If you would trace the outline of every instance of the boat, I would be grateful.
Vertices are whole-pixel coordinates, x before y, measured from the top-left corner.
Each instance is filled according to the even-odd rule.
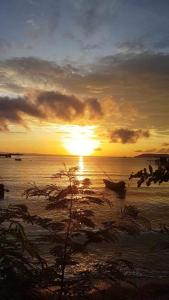
[[[20,158],[15,158],[15,161],[22,161],[22,159]]]
[[[119,195],[120,198],[125,198],[126,190],[126,183],[124,181],[114,182],[110,180],[104,179],[103,180],[103,181],[106,187],[107,188],[115,192]]]

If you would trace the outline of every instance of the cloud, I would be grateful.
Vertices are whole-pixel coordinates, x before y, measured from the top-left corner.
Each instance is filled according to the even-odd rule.
[[[135,151],[137,153],[159,153],[166,154],[164,153],[168,154],[169,152],[169,148],[166,146],[169,146],[169,144],[167,143],[162,144],[167,147],[157,148],[155,148],[143,150],[140,149]]]
[[[106,56],[101,58],[94,63],[85,67],[68,64],[66,65],[59,65],[53,62],[32,57],[6,60],[0,63],[0,91],[7,94],[24,95],[26,90],[33,89],[39,89],[39,90],[64,93],[68,95],[72,94],[79,98],[97,98],[103,107],[107,96],[119,111],[120,118],[123,118],[128,119],[128,124],[123,125],[129,127],[132,123],[135,128],[145,127],[145,123],[148,128],[152,127],[160,130],[168,128],[169,92],[168,86],[169,78],[169,54],[144,52],[142,53],[121,53],[114,55]],[[104,115],[105,120],[107,120],[107,114],[113,116],[109,119],[110,123],[118,121],[114,120],[114,111],[109,109]],[[133,116],[133,111],[137,112],[137,120],[135,115]],[[121,119],[116,124],[120,126]]]
[[[69,121],[73,121],[77,119],[78,118],[87,117],[87,119],[91,119],[96,117],[96,118],[102,115],[102,111],[100,103],[98,99],[90,98],[86,99],[83,101],[79,99],[73,95],[68,95],[62,94],[58,92],[53,92],[49,91],[51,92],[44,92],[39,94],[37,98],[37,104],[40,108],[42,107],[48,114],[61,119]]]
[[[90,112],[91,119],[94,118],[96,118],[100,116],[100,117],[103,116],[103,113],[101,105],[98,99],[96,98],[89,98],[87,99],[86,99],[85,103],[89,112]]]
[[[46,111],[48,115],[53,115],[53,117],[56,117],[65,120],[69,121],[73,120],[82,115],[83,115],[85,107],[85,104],[78,99],[74,96],[61,94],[57,92],[43,92],[38,95],[37,100],[37,105],[41,108]]]
[[[145,96],[149,94],[149,96],[154,96],[158,92],[167,92],[168,90],[167,86],[168,86],[167,82],[169,74],[169,55],[148,53],[144,53],[140,54],[121,54],[123,53],[117,55],[104,57],[99,61],[97,65],[93,66],[93,70],[90,74],[89,80],[90,79],[104,89],[104,88],[109,87],[114,95],[119,96],[125,96],[127,97],[134,96],[137,102],[139,96]]]
[[[148,130],[140,130],[142,129],[134,130],[122,128],[118,128],[120,129],[116,129],[112,131],[111,131],[110,135],[110,139],[112,143],[120,143],[124,144],[131,143],[136,143],[138,139],[143,138],[149,138],[150,136],[150,134]]]
[[[114,100],[119,104],[123,99],[134,107],[139,113],[139,118],[134,126],[145,126],[145,120],[148,127],[164,128],[168,128],[169,92],[168,86],[169,76],[169,54],[159,54],[143,52],[145,53],[135,54],[130,53],[126,54],[122,53],[121,54],[104,57],[100,59],[97,63],[91,66],[91,71],[83,76],[83,80],[72,81],[72,87],[84,93],[86,92],[86,86],[88,93],[95,93],[101,97],[104,95],[111,95]]]
[[[158,150],[159,153],[168,154],[169,152],[169,148],[165,147],[162,148]]]
[[[121,52],[137,53],[141,53],[145,51],[146,49],[146,48],[143,42],[139,39],[134,39],[136,40],[128,40],[117,43],[118,50],[123,51]]]
[[[62,94],[58,92],[36,91],[32,91],[26,96],[15,98],[4,97],[0,96],[0,130],[7,130],[9,124],[20,124],[26,126],[26,117],[30,117],[34,119],[48,121],[61,120],[65,122],[81,122],[81,118],[84,118],[85,121],[90,119],[94,117],[99,117],[102,113],[100,104],[98,100],[89,98],[85,101],[82,100],[72,95]]]
[[[157,54],[144,52],[139,54],[126,53],[128,54],[120,53],[115,55],[102,57],[97,62],[86,67],[77,68],[71,65],[61,66],[53,62],[32,57],[13,59],[7,60],[0,63],[0,71],[3,72],[4,80],[14,83],[17,80],[20,87],[28,87],[43,84],[43,86],[47,85],[56,89],[59,84],[62,88],[73,90],[73,93],[80,93],[87,94],[92,93],[93,89],[97,88],[100,92],[100,95],[104,93],[118,97],[135,97],[135,100],[138,101],[138,96],[142,95],[147,96],[153,96],[162,91],[164,98],[164,93],[168,92],[169,62],[169,54]]]
[[[27,98],[16,98],[12,99],[8,97],[0,97],[0,130],[7,130],[8,128],[8,124],[19,124],[26,125],[23,114],[24,115],[25,115],[41,119],[45,118],[45,116],[43,112],[39,110],[38,109],[35,104],[29,103],[29,102]]]
[[[40,59],[33,57],[25,57],[21,58],[15,58],[0,62],[0,69],[1,83],[0,90],[8,92],[18,93],[19,90],[21,94],[24,93],[25,89],[37,89],[39,88],[49,90],[49,87],[51,90],[55,89],[62,88],[63,82],[62,84],[63,79],[71,73],[73,68],[70,66],[61,67],[55,63],[45,60]]]

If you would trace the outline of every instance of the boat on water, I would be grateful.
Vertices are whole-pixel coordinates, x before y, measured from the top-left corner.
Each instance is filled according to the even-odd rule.
[[[15,161],[22,161],[22,159],[20,158],[15,158]]]
[[[125,198],[126,192],[126,183],[124,181],[114,182],[110,180],[106,179],[103,179],[103,181],[106,187],[107,188],[117,193],[120,198]]]

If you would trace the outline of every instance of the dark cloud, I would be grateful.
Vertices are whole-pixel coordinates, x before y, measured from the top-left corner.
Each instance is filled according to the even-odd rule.
[[[70,121],[75,119],[83,115],[85,108],[85,104],[74,96],[68,95],[64,95],[57,92],[44,92],[39,95],[37,99],[37,104],[41,109],[41,107],[46,110],[48,114],[64,120],[68,120]]]
[[[18,93],[18,91],[23,93],[25,89],[30,89],[34,88],[38,89],[55,90],[67,88],[66,83],[72,75],[78,73],[78,69],[74,67],[69,64],[62,66],[60,66],[54,62],[41,59],[34,57],[23,57],[19,58],[15,58],[3,61],[0,61],[0,74],[1,84],[0,89],[8,92],[10,91],[14,93]]]
[[[24,91],[25,88],[31,88],[36,86],[36,88],[45,86],[48,87],[48,84],[57,86],[57,82],[60,80],[61,81],[66,72],[60,67],[52,62],[47,61],[32,57],[27,58],[19,58],[7,60],[0,63],[0,70],[3,75],[3,80],[1,82],[7,90],[11,85],[15,85],[12,92],[17,92],[18,89]]]
[[[117,55],[103,57],[99,62],[95,69],[100,72],[104,74],[105,72],[109,74],[113,74],[115,70],[124,71],[122,72],[126,71],[130,74],[130,73],[134,73],[135,75],[142,74],[149,74],[153,75],[153,73],[163,75],[169,75],[169,54],[157,53],[158,54],[147,52],[143,52],[139,54],[127,53],[129,54],[115,54]]]
[[[122,128],[118,129],[116,129],[112,131],[111,130],[110,137],[111,142],[116,143],[120,143],[124,144],[131,143],[136,143],[138,139],[143,138],[149,138],[150,136],[150,134],[148,130],[140,130],[142,129],[134,130]]]
[[[60,78],[61,76],[65,75],[64,73],[64,69],[53,62],[52,62],[34,57],[21,57],[19,58],[15,58],[7,60],[3,62],[1,62],[1,66],[5,68],[6,68],[7,72],[9,70],[13,70],[13,72],[15,71],[18,75],[22,75],[21,74],[25,77],[27,76],[31,78],[32,76],[32,81],[36,79],[40,80],[41,78],[45,80],[49,77],[49,80],[54,78],[54,76],[56,81],[56,76]]]
[[[169,92],[168,86],[169,78],[169,54],[163,54],[145,53],[147,52],[140,54],[122,54],[104,57],[96,64],[91,67],[91,71],[82,78],[78,78],[76,82],[71,77],[71,87],[84,93],[96,93],[101,97],[104,95],[111,95],[114,100],[120,104],[123,98],[134,107],[139,113],[139,118],[134,126],[138,126],[138,121],[140,126],[144,126],[146,119],[147,126],[159,128],[168,128]]]
[[[103,111],[102,110],[101,105],[97,98],[87,98],[85,102],[88,109],[91,115],[91,119],[93,116],[93,118],[103,115]]]
[[[100,59],[94,64],[92,64],[85,68],[73,66],[70,64],[60,66],[55,63],[31,57],[27,58],[13,59],[0,63],[0,69],[1,83],[0,90],[3,92],[12,92],[18,94],[24,93],[26,89],[40,89],[50,91],[65,91],[66,94],[73,94],[80,98],[83,96],[85,98],[100,98],[100,103],[104,104],[104,97],[108,96],[120,107],[124,106],[122,115],[128,117],[128,123],[133,122],[129,111],[125,112],[127,106],[138,112],[138,119],[133,123],[136,128],[144,126],[146,121],[146,126],[160,129],[164,129],[168,128],[169,92],[168,86],[169,78],[169,54],[144,52],[142,53],[121,53],[114,55],[104,57]],[[99,106],[96,110],[99,111]],[[92,107],[97,106],[93,104]]]
[[[8,97],[0,97],[0,130],[7,130],[8,128],[8,124],[20,124],[25,125],[24,115],[30,116],[35,118],[42,119],[45,117],[44,113],[37,108],[36,105],[29,103],[28,99],[26,98],[16,98],[12,99]]]
[[[64,79],[65,86],[69,91],[86,95],[96,95],[101,98],[108,95],[119,105],[124,100],[134,108],[138,113],[138,118],[134,126],[145,126],[145,119],[148,127],[163,128],[168,128],[169,92],[168,86],[169,78],[169,54],[155,54],[151,53],[133,54],[121,54],[101,58],[97,63],[90,66],[90,72],[86,72],[85,74],[74,74]]]
[[[58,92],[40,92],[35,92],[25,97],[14,98],[12,99],[8,97],[0,97],[0,130],[7,130],[9,124],[17,124],[26,125],[25,116],[34,118],[40,120],[50,120],[48,121],[58,120],[79,122],[82,117],[86,120],[95,117],[101,116],[101,108],[98,99],[87,99],[85,102],[72,95],[68,95],[62,94]]]
[[[92,98],[84,99],[83,101],[78,99],[78,98],[73,95],[68,95],[62,94],[58,92],[53,92],[49,91],[51,92],[44,92],[39,95],[37,99],[37,105],[39,105],[39,107],[43,107],[49,114],[61,119],[65,120],[69,120],[72,121],[78,118],[83,117],[86,115],[89,119],[97,117],[102,115],[102,111],[100,102],[96,99]]]
[[[22,81],[18,82],[22,85],[28,81],[33,85],[35,83],[43,83],[57,86],[58,82],[63,88],[74,90],[74,93],[80,92],[84,93],[88,93],[92,92],[93,88],[99,88],[102,93],[108,92],[109,93],[114,93],[114,95],[125,96],[124,91],[128,97],[128,92],[136,96],[136,92],[141,91],[144,95],[148,92],[152,94],[152,88],[154,88],[154,95],[159,90],[163,89],[164,92],[168,91],[169,63],[169,54],[157,54],[144,52],[139,54],[130,54],[132,53],[124,54],[122,53],[110,56],[106,56],[97,61],[95,64],[89,66],[90,71],[85,70],[82,68],[80,69],[70,65],[60,66],[53,62],[43,60],[33,57],[26,58],[12,59],[0,63],[0,71],[11,76],[4,77],[10,81],[17,77]]]

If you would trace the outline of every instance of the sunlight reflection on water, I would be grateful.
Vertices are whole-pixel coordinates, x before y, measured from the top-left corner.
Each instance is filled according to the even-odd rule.
[[[77,179],[81,181],[82,180],[84,179],[84,171],[85,169],[83,156],[81,156],[79,157],[78,166],[78,172]]]

